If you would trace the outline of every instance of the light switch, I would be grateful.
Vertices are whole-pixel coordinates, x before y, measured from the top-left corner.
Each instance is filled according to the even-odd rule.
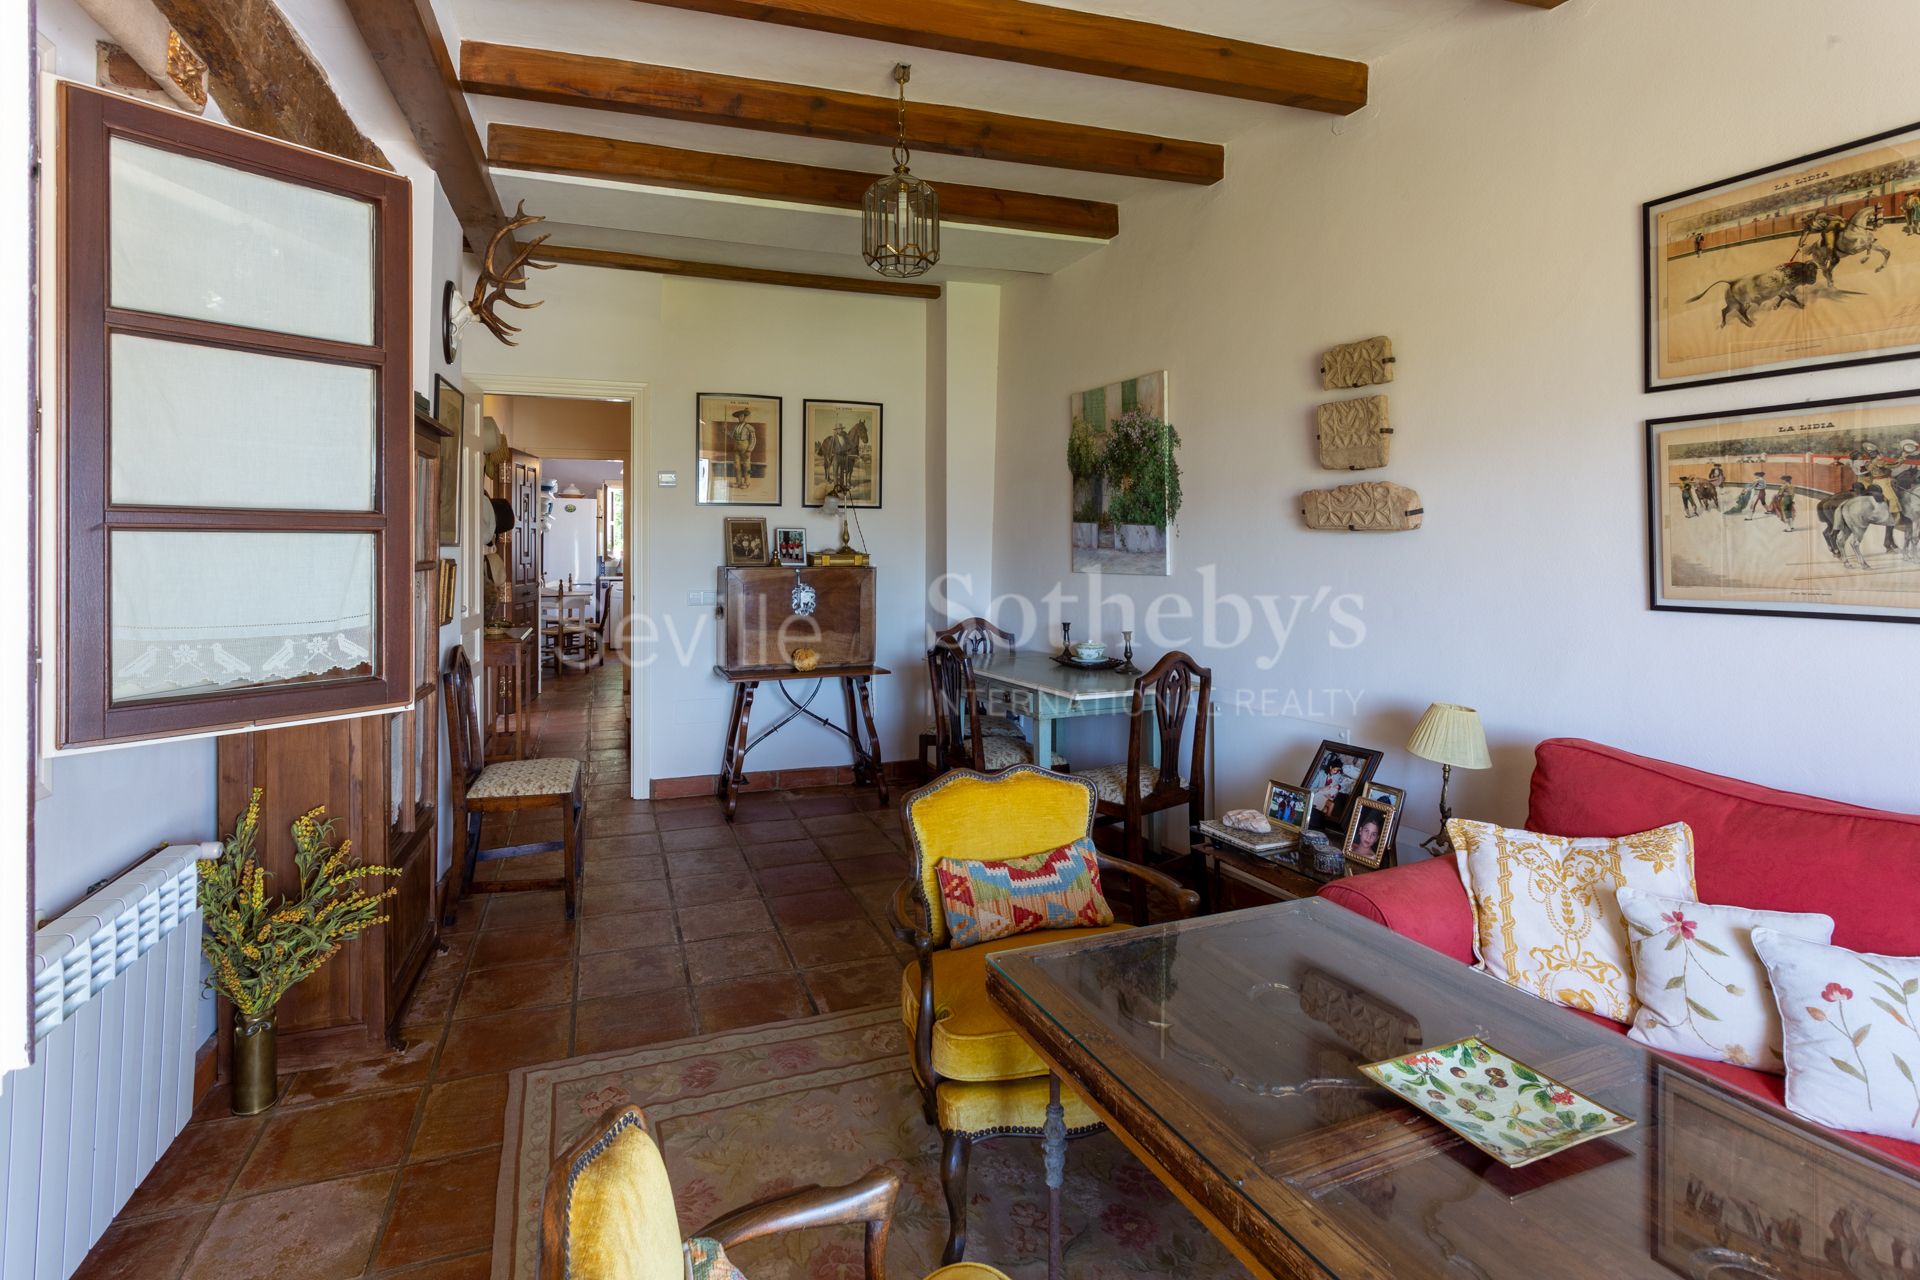
[[[671,471],[661,471],[657,473],[657,487],[668,488],[677,486],[677,472]]]

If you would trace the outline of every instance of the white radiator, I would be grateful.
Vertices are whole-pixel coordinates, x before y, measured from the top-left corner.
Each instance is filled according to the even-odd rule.
[[[33,990],[35,1049],[33,1065],[0,1077],[0,1277],[9,1280],[67,1280],[191,1115],[201,980],[196,860],[219,854],[218,843],[168,846],[37,931]]]

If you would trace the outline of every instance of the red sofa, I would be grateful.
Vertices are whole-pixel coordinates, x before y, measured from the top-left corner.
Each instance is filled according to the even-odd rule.
[[[1703,902],[1762,909],[1825,913],[1835,920],[1834,944],[1856,950],[1903,956],[1920,955],[1920,817],[1873,810],[1765,788],[1576,739],[1550,739],[1537,746],[1527,829],[1563,836],[1615,836],[1685,820],[1695,834],[1697,894]],[[1473,915],[1451,855],[1331,883],[1320,895],[1464,963],[1472,964]],[[1779,1103],[1784,1098],[1784,1078],[1723,1063],[1688,1062],[1743,1091]],[[1920,1168],[1920,1144],[1852,1133],[1855,1140]],[[1624,1025],[1584,1014],[1574,1014],[1625,1034]]]

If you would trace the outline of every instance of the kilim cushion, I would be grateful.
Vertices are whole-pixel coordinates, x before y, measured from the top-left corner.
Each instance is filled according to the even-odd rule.
[[[1101,890],[1096,853],[1091,839],[1083,838],[1070,845],[1024,857],[994,861],[943,859],[935,867],[952,947],[964,947],[1029,932],[1065,928],[1106,926],[1114,919]]]

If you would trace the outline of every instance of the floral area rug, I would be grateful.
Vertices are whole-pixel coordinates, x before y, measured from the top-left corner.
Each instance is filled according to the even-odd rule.
[[[537,1280],[543,1189],[551,1161],[612,1104],[641,1105],[661,1139],[684,1233],[689,1234],[719,1214],[797,1186],[843,1184],[882,1164],[902,1174],[903,1190],[893,1220],[887,1272],[898,1280],[918,1280],[937,1267],[948,1224],[938,1171],[940,1136],[923,1118],[897,1008],[883,1008],[807,1019],[636,1050],[584,1057],[517,1071],[511,1076],[496,1217],[493,1280]],[[1111,1136],[1101,1132],[1069,1144],[1065,1190],[1066,1268],[1075,1280],[1150,1276],[1241,1277],[1247,1273],[1165,1188]],[[1044,1276],[1047,1217],[1040,1142],[1011,1137],[976,1145],[972,1157],[969,1259],[994,1265],[1019,1280]],[[864,1244],[858,1226],[800,1232],[743,1246],[734,1259],[752,1280],[860,1280]]]

